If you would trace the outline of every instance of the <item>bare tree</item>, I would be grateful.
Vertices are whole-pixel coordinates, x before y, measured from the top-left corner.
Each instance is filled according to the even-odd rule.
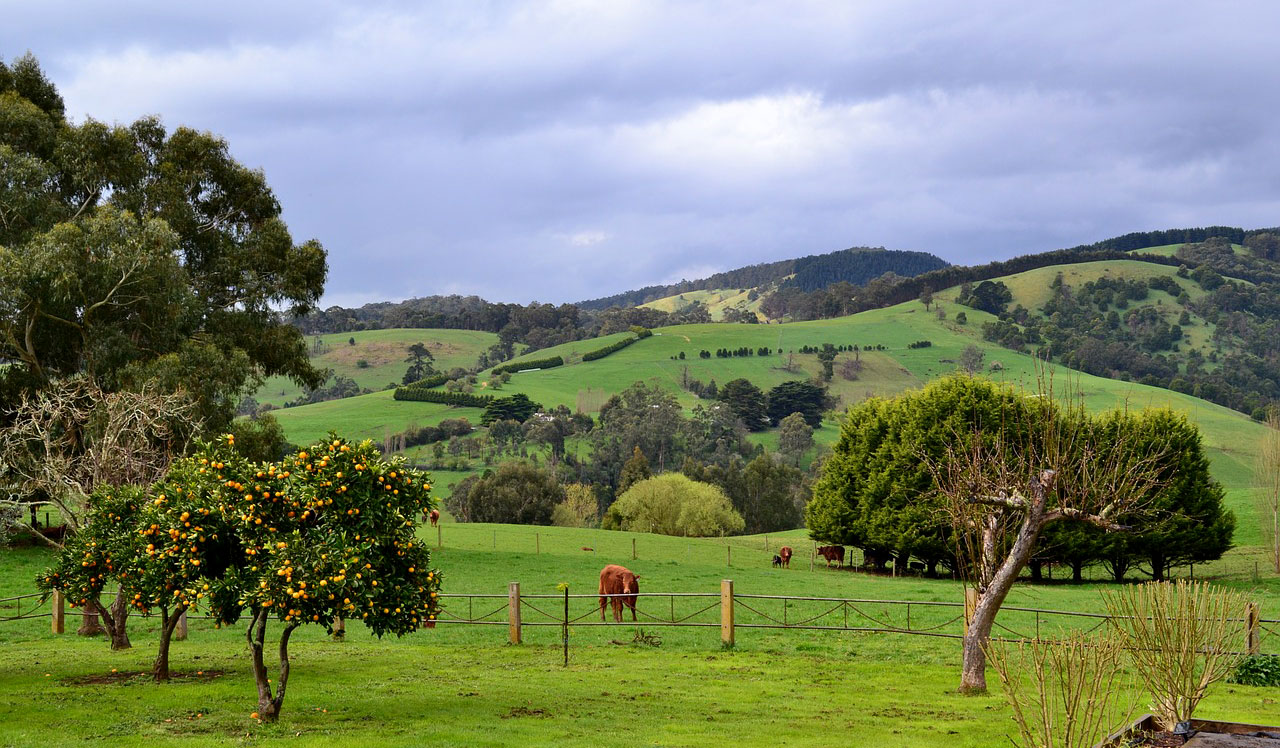
[[[955,532],[959,565],[977,596],[963,641],[961,692],[986,691],[987,646],[996,616],[1016,580],[1033,555],[1042,530],[1051,523],[1067,519],[1088,522],[1109,531],[1127,529],[1113,519],[1135,511],[1148,501],[1157,486],[1156,467],[1163,456],[1159,451],[1140,453],[1127,447],[1136,420],[1122,410],[1095,421],[1086,415],[1077,395],[1055,404],[1052,380],[1042,375],[1038,393],[1020,399],[1012,397],[1000,424],[976,424],[969,434],[957,434],[941,459],[927,458],[939,496]]]
[[[28,396],[12,411],[12,425],[0,431],[0,493],[9,495],[3,503],[22,512],[42,504],[54,506],[66,526],[60,535],[25,520],[17,525],[51,547],[59,547],[61,538],[80,529],[95,489],[101,486],[146,485],[161,479],[173,459],[181,455],[197,428],[195,403],[183,393],[164,393],[148,387],[138,392],[105,392],[86,376],[71,377]],[[118,598],[108,612],[97,598],[86,605],[81,634],[99,633],[98,615],[106,621],[115,648],[127,647],[124,600]]]
[[[981,371],[985,353],[982,349],[975,345],[970,344],[963,349],[960,355],[959,360],[960,368],[970,374],[975,374]]]
[[[1270,409],[1266,422],[1268,429],[1262,440],[1255,466],[1255,472],[1258,491],[1258,505],[1263,533],[1275,573],[1280,574],[1280,405]]]

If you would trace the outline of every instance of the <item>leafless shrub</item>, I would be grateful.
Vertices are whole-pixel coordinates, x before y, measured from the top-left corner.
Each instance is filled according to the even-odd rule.
[[[1243,621],[1249,600],[1246,594],[1199,583],[1181,580],[1174,582],[1151,582],[1104,595],[1113,626],[1152,697],[1151,712],[1163,730],[1174,730],[1179,723],[1189,720],[1210,686],[1228,675],[1237,663],[1246,645]]]
[[[1020,735],[1022,748],[1086,748],[1095,745],[1132,718],[1138,698],[1131,679],[1124,673],[1123,645],[1117,637],[1089,635],[1075,632],[1060,640],[1047,640],[1011,645],[993,645],[988,647],[989,660],[998,674]]]

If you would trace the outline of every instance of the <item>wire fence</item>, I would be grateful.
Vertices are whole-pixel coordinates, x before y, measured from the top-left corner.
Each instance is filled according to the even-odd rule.
[[[460,625],[507,625],[515,642],[525,627],[639,626],[648,627],[721,628],[723,641],[732,641],[736,629],[761,629],[896,634],[962,640],[966,628],[964,601],[862,599],[733,593],[731,583],[719,593],[653,592],[612,595],[584,594],[521,594],[515,583],[507,595],[457,593],[441,594],[442,611],[436,623]],[[1014,643],[1059,638],[1068,633],[1089,633],[1104,628],[1114,619],[1107,614],[1003,605],[992,632],[992,641]],[[1280,642],[1280,619],[1246,618],[1230,619],[1242,627],[1245,639],[1260,652],[1276,649]],[[621,622],[612,613],[613,599],[622,600]]]
[[[520,642],[523,628],[551,627],[568,628],[625,626],[697,628],[720,628],[723,643],[733,643],[736,630],[792,630],[910,635],[948,639],[964,638],[966,603],[960,601],[845,598],[736,593],[727,579],[719,592],[655,592],[614,594],[521,594],[518,583],[512,583],[507,593],[441,593],[441,609],[435,624],[508,626],[512,642]],[[1013,606],[1003,606],[992,630],[992,641],[1014,643],[1058,638],[1068,633],[1089,633],[1106,627],[1113,619],[1109,614]],[[62,602],[39,592],[0,599],[0,623],[55,617],[55,626],[63,614],[54,612]],[[1280,619],[1261,618],[1255,614],[1230,620],[1241,625],[1251,653],[1280,654]],[[212,619],[191,608],[186,617],[195,620]],[[115,591],[103,591],[102,600],[114,599]],[[147,617],[140,612],[130,612],[128,617]]]

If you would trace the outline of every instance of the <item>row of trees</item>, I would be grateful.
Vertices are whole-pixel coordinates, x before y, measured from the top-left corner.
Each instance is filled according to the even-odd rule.
[[[889,400],[873,399],[851,409],[843,425],[840,438],[806,512],[807,525],[816,539],[862,548],[869,559],[882,566],[891,560],[903,570],[912,557],[934,569],[939,565],[954,568],[956,536],[951,521],[940,510],[936,465],[946,459],[948,450],[977,429],[1024,428],[1038,409],[1017,393],[986,381],[959,376],[940,380],[921,390]],[[1135,527],[1133,533],[1109,534],[1097,527],[1077,524],[1060,525],[1047,529],[1029,562],[1035,577],[1046,562],[1068,565],[1077,580],[1088,565],[1103,564],[1118,581],[1138,567],[1159,580],[1173,567],[1217,559],[1230,548],[1236,518],[1223,504],[1223,488],[1212,479],[1197,429],[1182,416],[1167,410],[1150,410],[1137,415],[1113,414],[1092,425],[1090,448],[1103,452],[1119,450],[1162,455],[1156,475],[1161,487],[1139,514],[1112,517],[1115,522]],[[1124,444],[1113,442],[1123,434]]]

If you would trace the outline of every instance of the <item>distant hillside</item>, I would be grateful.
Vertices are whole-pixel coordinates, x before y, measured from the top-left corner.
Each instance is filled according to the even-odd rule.
[[[841,281],[856,285],[863,285],[889,271],[907,278],[945,267],[949,264],[930,253],[857,247],[829,253],[748,266],[715,274],[699,280],[685,280],[675,284],[650,286],[605,297],[579,302],[578,307],[587,310],[601,310],[611,307],[634,307],[668,297],[698,291],[716,291],[724,289],[749,289],[777,285],[783,285],[810,291]]]

